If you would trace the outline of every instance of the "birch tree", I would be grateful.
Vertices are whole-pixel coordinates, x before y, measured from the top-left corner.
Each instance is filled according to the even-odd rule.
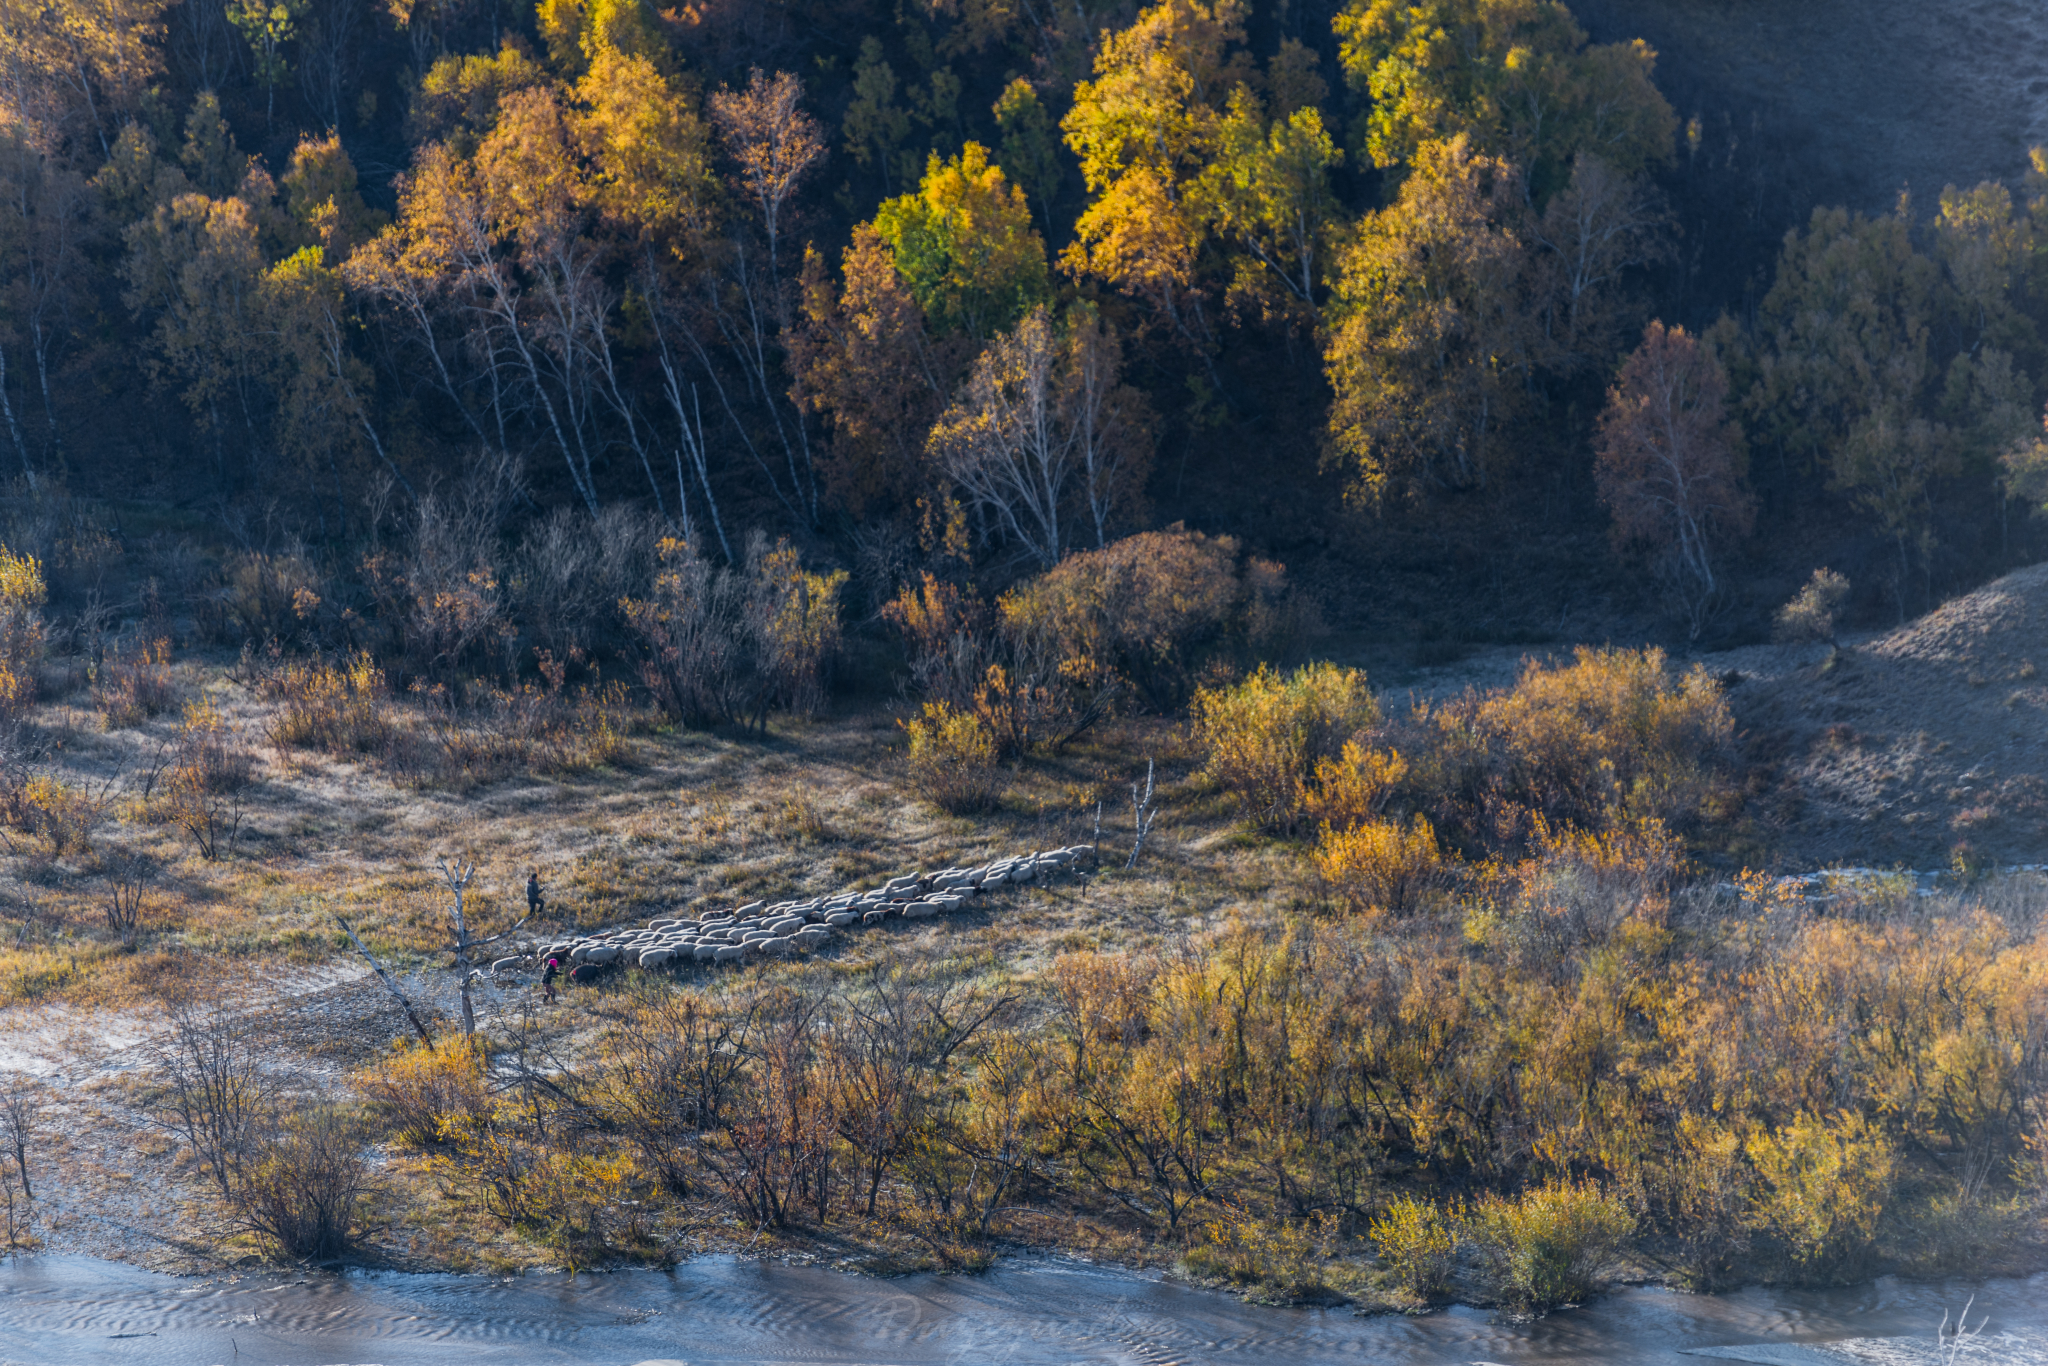
[[[1652,322],[1612,387],[1597,429],[1595,477],[1600,496],[1614,517],[1617,541],[1646,547],[1657,560],[1696,637],[1719,587],[1714,563],[1716,542],[1748,532],[1755,506],[1743,480],[1740,431],[1727,419],[1727,378],[1717,359],[1682,329]]]
[[[1013,545],[1022,557],[1044,567],[1054,565],[1082,531],[1104,544],[1114,516],[1139,491],[1150,456],[1150,434],[1137,395],[1116,384],[1118,363],[1113,339],[1093,316],[1083,316],[1063,336],[1043,306],[987,346],[962,390],[930,434],[929,448],[936,464],[958,488],[978,520],[985,541]]]

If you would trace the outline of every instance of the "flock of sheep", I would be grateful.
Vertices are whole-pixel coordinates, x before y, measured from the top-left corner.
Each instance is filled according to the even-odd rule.
[[[534,945],[529,952],[497,960],[490,969],[495,976],[516,973],[555,958],[575,982],[590,982],[619,967],[672,968],[690,962],[717,964],[739,963],[764,955],[786,955],[819,947],[841,931],[874,925],[889,917],[920,919],[963,908],[975,897],[1004,885],[1033,882],[1092,869],[1097,857],[1093,847],[1082,845],[1034,852],[976,866],[902,875],[873,890],[771,904],[758,901],[729,912],[712,912],[693,922],[676,918],[653,918],[644,929],[621,929]]]

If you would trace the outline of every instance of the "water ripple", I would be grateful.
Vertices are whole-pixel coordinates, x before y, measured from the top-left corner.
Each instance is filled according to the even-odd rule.
[[[1275,1310],[1148,1277],[1062,1262],[1018,1260],[983,1276],[868,1279],[815,1268],[706,1257],[670,1271],[491,1279],[376,1273],[244,1276],[195,1283],[80,1257],[37,1257],[0,1264],[0,1366],[337,1366],[601,1363],[605,1366],[1336,1366],[1548,1366],[1697,1366],[1702,1358],[1809,1366],[1919,1366],[1936,1362],[1934,1328],[1970,1296],[1991,1325],[1957,1366],[2048,1366],[2048,1279],[1930,1286],[1896,1281],[1836,1291],[1746,1291],[1726,1296],[1693,1296],[1653,1289],[1624,1290],[1585,1308],[1518,1325],[1463,1307],[1421,1318],[1360,1318],[1342,1310]]]

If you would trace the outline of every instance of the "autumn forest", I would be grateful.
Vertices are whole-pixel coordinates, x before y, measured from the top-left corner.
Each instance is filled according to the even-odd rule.
[[[632,508],[730,563],[753,528],[857,571],[871,607],[926,569],[999,581],[1163,521],[1240,534],[1301,559],[1338,539],[1424,538],[1508,525],[1532,495],[1605,574],[1647,566],[1658,586],[1623,602],[1688,638],[1753,629],[1807,570],[1771,550],[1794,525],[1820,529],[1874,614],[1902,614],[2012,558],[2039,482],[2043,190],[1985,183],[1871,216],[1819,205],[1779,243],[1723,206],[1736,141],[1667,104],[1641,41],[1593,42],[1560,3],[1083,6],[1070,15],[979,0],[903,7],[584,4],[121,3],[19,7],[6,16],[1,424],[16,482],[225,509],[248,548],[311,547],[367,593],[354,551],[493,459],[518,465],[512,522],[584,537],[607,509]],[[1363,582],[1321,554],[1339,625]]]

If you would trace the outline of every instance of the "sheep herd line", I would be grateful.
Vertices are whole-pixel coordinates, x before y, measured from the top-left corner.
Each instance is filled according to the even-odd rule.
[[[621,968],[672,969],[688,963],[737,964],[766,956],[784,956],[819,948],[843,931],[874,926],[889,918],[922,919],[965,908],[974,898],[1006,885],[1034,883],[1093,870],[1098,855],[1091,845],[1036,851],[971,867],[904,874],[872,890],[770,904],[758,901],[730,911],[711,911],[694,921],[670,917],[651,919],[645,928],[625,928],[524,946],[524,952],[495,961],[489,969],[494,976],[514,975],[555,959],[574,982],[589,983]]]

